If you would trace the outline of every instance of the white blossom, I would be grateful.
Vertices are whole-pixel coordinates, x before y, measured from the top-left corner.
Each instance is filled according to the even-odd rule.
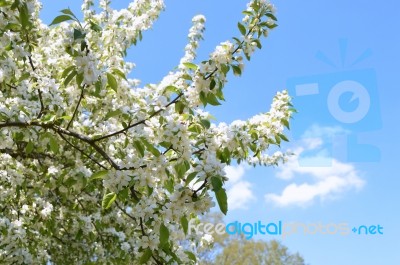
[[[214,242],[209,234],[187,237],[182,226],[182,220],[191,220],[217,206],[211,180],[226,182],[224,167],[235,161],[243,161],[253,165],[274,165],[285,161],[287,154],[283,152],[270,152],[271,145],[278,145],[276,137],[283,137],[284,130],[292,114],[289,96],[285,90],[274,97],[270,110],[243,121],[237,120],[230,123],[215,123],[211,114],[203,109],[207,104],[218,105],[223,101],[224,89],[230,72],[240,76],[246,62],[259,46],[260,39],[274,26],[272,5],[263,0],[252,0],[261,7],[256,10],[250,4],[246,9],[254,15],[246,15],[242,21],[243,26],[236,39],[223,41],[200,63],[196,63],[197,49],[203,37],[206,18],[202,15],[194,15],[188,35],[188,41],[178,65],[158,83],[141,86],[140,80],[131,72],[135,64],[125,60],[128,49],[141,40],[144,31],[150,29],[165,7],[162,0],[132,0],[127,8],[115,10],[110,0],[83,0],[81,7],[83,16],[64,8],[62,16],[68,20],[48,26],[39,19],[41,4],[39,0],[20,0],[18,8],[11,7],[13,1],[3,1],[0,12],[0,205],[4,205],[0,219],[0,259],[15,264],[83,264],[89,262],[101,264],[122,260],[130,264],[138,264],[143,254],[151,250],[150,263],[157,263],[177,257],[184,264],[194,264],[186,252],[208,247]],[[176,243],[190,241],[189,249]]]

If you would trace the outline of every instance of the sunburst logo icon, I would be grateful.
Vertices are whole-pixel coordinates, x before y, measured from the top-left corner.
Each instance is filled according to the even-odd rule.
[[[332,71],[328,73],[311,74],[307,76],[294,77],[287,80],[287,87],[290,93],[294,96],[293,103],[299,111],[294,122],[302,128],[306,129],[314,124],[318,124],[322,126],[337,126],[348,132],[347,139],[347,152],[346,159],[350,162],[376,162],[380,160],[380,150],[372,143],[368,143],[360,141],[360,135],[381,129],[381,117],[379,103],[379,98],[376,74],[374,68],[361,68],[368,60],[372,55],[371,49],[365,49],[360,52],[350,52],[348,41],[342,38],[339,42],[339,58],[332,58],[322,51],[316,52],[316,59],[325,64],[330,66]]]

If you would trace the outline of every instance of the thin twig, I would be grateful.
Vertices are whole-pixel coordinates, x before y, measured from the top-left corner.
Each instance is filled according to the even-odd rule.
[[[58,133],[61,138],[71,146],[75,149],[77,150],[92,161],[99,166],[104,169],[107,170],[108,168],[104,166],[97,161],[90,155],[87,154],[82,150],[78,147],[76,146],[66,139],[64,135],[60,133]]]
[[[139,121],[123,129],[109,134],[92,140],[94,141],[94,142],[103,140],[110,137],[117,135],[129,130],[130,129],[141,124],[143,124],[148,120],[157,115],[173,104],[175,104],[183,95],[183,93],[181,93],[173,100],[167,104],[164,108],[157,111],[152,114],[147,118]]]
[[[71,119],[68,124],[66,128],[66,130],[68,130],[72,123],[76,115],[82,99],[84,95],[84,92],[85,84],[82,88],[81,94],[79,98],[78,102],[76,106]]]
[[[36,121],[33,121],[29,122],[8,122],[0,124],[0,128],[9,127],[20,127],[25,128],[29,127],[38,126],[46,129],[50,129],[54,131],[59,134],[69,135],[89,144],[91,146],[108,162],[111,166],[117,170],[120,170],[120,168],[106,152],[100,147],[90,138],[86,136],[79,134],[79,133],[68,130],[54,124],[44,123],[43,123]]]
[[[131,219],[135,221],[135,222],[137,221],[135,217],[134,217],[128,213],[127,213],[125,209],[124,209],[119,205],[117,201],[115,201],[115,203],[118,209],[119,209],[127,216]]]
[[[38,94],[40,102],[41,108],[39,113],[37,117],[38,119],[41,118],[45,110],[45,108],[42,95],[40,88],[38,90]],[[29,63],[33,72],[34,71],[36,70],[36,66],[35,68],[31,55],[29,55],[28,58]],[[28,45],[29,43],[29,39],[27,34],[26,38],[27,36]]]
[[[194,193],[192,194],[192,198],[196,198],[197,197],[197,193],[205,187],[208,182],[207,183],[207,178],[198,189],[194,190]]]

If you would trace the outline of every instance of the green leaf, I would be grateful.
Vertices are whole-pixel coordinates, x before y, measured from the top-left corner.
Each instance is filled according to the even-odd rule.
[[[121,110],[117,109],[117,110],[110,111],[106,114],[105,119],[106,120],[107,120],[113,117],[120,115],[122,113]]]
[[[102,86],[101,80],[99,80],[95,83],[95,87],[94,96],[99,97],[100,97],[101,86]]]
[[[206,119],[202,119],[201,122],[201,123],[205,129],[209,129],[211,125],[210,121]]]
[[[195,124],[190,125],[188,129],[188,131],[199,134],[200,133],[202,132],[202,128],[199,124],[195,123]]]
[[[130,191],[129,187],[127,187],[123,189],[118,193],[118,199],[124,201],[124,202],[130,198]]]
[[[74,70],[65,78],[64,83],[65,88],[75,76],[76,74],[77,76],[77,72],[78,71]]]
[[[171,178],[167,179],[164,183],[164,186],[167,190],[168,191],[172,194],[174,191],[174,180]]]
[[[62,13],[67,15],[71,15],[72,17],[76,17],[72,11],[70,10],[72,9],[67,8],[69,9],[64,9],[60,11]]]
[[[77,67],[74,65],[71,66],[67,67],[63,72],[61,77],[64,78],[72,71]]]
[[[28,8],[26,3],[24,3],[19,9],[19,19],[22,26],[22,27],[26,29],[30,24],[28,10]]]
[[[5,27],[4,29],[7,30],[14,31],[12,32],[17,32],[21,30],[21,26],[20,24],[12,23],[8,23]]]
[[[242,44],[241,43],[241,40],[237,39],[239,38],[234,37],[233,38],[238,45]]]
[[[219,177],[214,176],[212,177],[211,178],[211,183],[215,192],[220,191],[218,190],[222,189],[223,184],[221,178]]]
[[[193,81],[192,77],[188,74],[184,74],[183,73],[182,78],[186,80]]]
[[[259,1],[253,1],[251,5],[252,9],[256,12],[258,12],[260,8],[260,4]]]
[[[74,29],[74,34],[73,32],[74,40],[83,39],[84,39],[86,34],[80,30],[75,28]]]
[[[215,79],[212,79],[210,83],[210,90],[213,90],[215,88],[216,84],[216,83]]]
[[[240,31],[242,35],[246,35],[246,29],[244,25],[239,22],[238,21],[238,25],[239,31]]]
[[[98,179],[103,179],[106,174],[107,176],[108,170],[101,170],[103,171],[99,171],[95,173],[93,173],[89,179],[89,181],[95,180]]]
[[[152,255],[152,252],[150,248],[147,248],[141,257],[139,261],[139,264],[143,264],[147,263],[150,259]]]
[[[55,153],[56,154],[60,153],[59,152],[59,145],[58,143],[54,137],[50,137],[50,139],[49,143],[51,151]]]
[[[281,139],[287,142],[289,142],[288,138],[283,134],[278,134]]]
[[[194,261],[195,263],[197,260],[197,259],[195,255],[194,253],[193,255],[193,253],[189,251],[185,251],[185,252],[190,260]]]
[[[183,178],[183,177],[185,174],[190,168],[190,163],[186,160],[181,163],[175,165],[174,167],[177,174],[179,178]]]
[[[145,145],[147,150],[153,154],[154,156],[159,157],[161,155],[160,151],[156,148],[150,143],[149,143],[146,139],[142,138],[142,141],[144,145]]]
[[[112,72],[117,75],[126,80],[127,80],[126,76],[125,75],[120,69],[114,68],[113,67]]]
[[[112,74],[108,73],[107,74],[107,78],[108,84],[111,88],[112,89],[116,92],[117,92],[117,86],[118,86],[117,82],[115,78]]]
[[[228,210],[227,197],[225,189],[222,188],[215,192],[215,193],[218,204],[221,211],[225,215],[226,215]]]
[[[133,142],[133,144],[136,149],[139,153],[140,157],[143,157],[144,156],[144,152],[145,150],[144,146],[141,141],[140,141],[137,140]]]
[[[97,32],[101,32],[102,30],[102,28],[97,24],[92,21],[90,21],[90,27],[93,31]]]
[[[282,119],[282,122],[286,128],[290,130],[290,126],[288,120],[284,119],[283,121]]]
[[[63,120],[68,121],[72,119],[72,116],[68,115],[63,116],[59,117],[58,116],[57,120]]]
[[[256,43],[257,46],[260,50],[262,47],[261,43],[259,39],[255,39],[254,38],[253,43]]]
[[[0,0],[0,7],[2,7],[10,5],[10,4],[5,1],[6,0]]]
[[[271,13],[266,13],[266,16],[270,18],[275,21],[277,21],[277,18]]]
[[[226,75],[229,71],[230,68],[229,65],[225,64],[221,64],[220,67],[221,67],[221,71]]]
[[[182,64],[184,65],[184,66],[195,71],[199,68],[198,67],[197,65],[192,63],[187,62]]]
[[[20,77],[18,81],[20,82],[29,78],[30,77],[30,73],[28,71],[27,73],[23,73]]]
[[[34,144],[30,141],[29,141],[25,149],[26,154],[30,154],[33,150],[34,148]]]
[[[160,142],[159,145],[167,149],[171,146],[171,143],[164,141],[162,142]]]
[[[221,104],[213,93],[208,93],[206,98],[207,102],[208,103],[214,106],[216,106],[221,105]]]
[[[160,238],[159,236],[160,245],[161,247],[167,244],[168,244],[169,238],[170,233],[169,232],[168,228],[162,223],[160,227]]]
[[[276,135],[275,136],[276,145],[278,145],[279,146],[281,142],[281,139],[279,135],[280,134]]]
[[[13,44],[11,41],[4,49],[5,51],[9,51],[13,49]]]
[[[103,197],[102,204],[102,208],[104,209],[108,209],[112,204],[115,200],[117,196],[116,193],[112,192],[111,193],[105,194]]]
[[[183,215],[180,219],[181,225],[185,234],[186,235],[187,235],[188,229],[188,221],[185,215]]]
[[[81,51],[83,51],[88,47],[86,42],[87,41],[83,40],[81,42]]]
[[[21,132],[17,132],[13,134],[13,137],[15,141],[22,141],[24,137],[24,134]]]
[[[178,88],[174,86],[170,85],[171,86],[167,86],[164,91],[164,93],[178,93]]]
[[[242,11],[242,14],[252,16],[253,15],[252,12],[248,11]]]
[[[79,87],[82,87],[83,79],[84,81],[84,74],[83,72],[76,75],[76,82]]]
[[[224,97],[222,90],[223,85],[222,85],[220,81],[220,87],[216,92],[216,94],[217,98],[221,100],[225,100]]]
[[[64,182],[63,184],[67,187],[69,188],[76,184],[77,182],[77,180],[75,178],[71,177],[69,178],[65,181]]]
[[[73,18],[67,15],[61,15],[59,16],[58,16],[55,18],[54,19],[49,26],[55,25],[65,21],[72,20],[73,20]]]
[[[186,107],[184,103],[180,101],[179,101],[175,103],[175,110],[176,112],[181,114],[181,112],[182,114],[185,108]]]
[[[241,76],[242,72],[240,67],[237,65],[232,65],[232,67],[234,75],[239,76]]]
[[[152,187],[147,186],[148,194],[149,198],[151,196],[154,190],[154,188]]]
[[[249,54],[245,52],[244,53],[244,54],[247,60],[250,61],[251,58]]]
[[[11,10],[15,10],[20,4],[20,1],[19,0],[15,0],[13,4],[11,6]]]
[[[187,177],[185,181],[185,185],[187,185],[196,177],[198,172],[194,172],[190,173]]]
[[[207,104],[207,101],[206,96],[204,92],[205,91],[200,91],[199,98],[200,96],[200,99],[204,106],[208,105]]]

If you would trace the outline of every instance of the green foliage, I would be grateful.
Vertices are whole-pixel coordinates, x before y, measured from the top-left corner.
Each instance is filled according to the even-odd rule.
[[[224,265],[238,264],[245,265],[305,265],[304,260],[298,253],[292,254],[288,251],[288,248],[283,245],[278,241],[274,240],[269,241],[255,240],[254,239],[248,240],[242,237],[232,239],[226,243],[221,253],[216,256],[215,260],[215,264]]]
[[[111,88],[112,89],[116,92],[117,92],[118,84],[116,79],[112,74],[108,73],[107,72],[107,76],[108,84]]]
[[[108,209],[116,199],[117,198],[117,194],[113,192],[109,193],[108,193],[104,195],[102,202],[102,208],[104,209]]]

